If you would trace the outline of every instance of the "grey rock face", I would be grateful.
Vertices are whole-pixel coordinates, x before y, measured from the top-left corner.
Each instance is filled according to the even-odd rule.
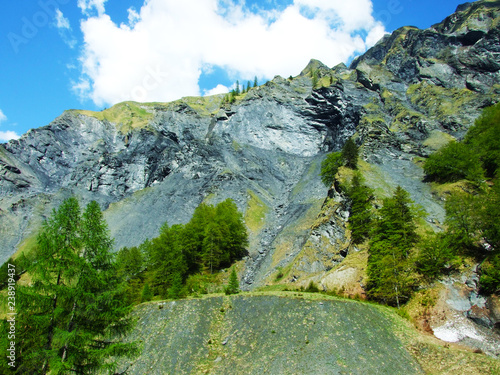
[[[242,212],[252,215],[252,196],[257,197],[265,212],[250,234],[250,245],[243,285],[251,288],[264,282],[277,265],[286,266],[297,257],[308,240],[316,238],[316,250],[321,253],[325,237],[341,239],[347,218],[334,212],[327,226],[310,232],[327,193],[319,178],[320,163],[326,152],[338,150],[351,135],[362,148],[362,158],[371,165],[366,177],[371,186],[389,194],[398,184],[408,190],[414,200],[428,210],[430,223],[439,223],[444,217],[443,207],[431,196],[429,187],[422,182],[422,171],[415,162],[417,157],[425,157],[446,139],[462,136],[484,107],[497,101],[500,93],[500,59],[499,2],[481,1],[459,8],[457,13],[427,30],[403,28],[386,37],[347,68],[342,64],[330,69],[314,59],[300,75],[292,79],[277,78],[252,90],[231,105],[222,103],[222,97],[209,98],[202,104],[190,98],[167,104],[133,104],[141,110],[126,123],[121,120],[106,120],[106,115],[67,111],[46,127],[32,130],[19,139],[0,146],[0,262],[6,261],[24,241],[32,239],[44,218],[64,199],[75,193],[83,204],[96,199],[102,206],[117,248],[137,245],[146,239],[156,236],[161,225],[187,222],[200,202],[216,203],[231,197]],[[318,78],[317,86],[311,87],[313,71]],[[325,264],[305,265],[319,271]]]

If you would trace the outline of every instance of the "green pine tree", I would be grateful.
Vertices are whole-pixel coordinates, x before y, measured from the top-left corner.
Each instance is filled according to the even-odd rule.
[[[223,239],[222,234],[219,227],[216,223],[209,223],[205,229],[205,233],[203,241],[203,252],[202,256],[205,269],[209,270],[211,274],[218,269],[221,262],[222,248]]]
[[[359,155],[358,148],[352,138],[349,138],[345,143],[342,149],[341,154],[344,165],[352,169],[357,169],[358,153]]]
[[[182,235],[185,228],[181,225],[175,225],[170,228],[166,222],[161,229],[160,236],[156,238],[152,241],[151,252],[151,263],[150,271],[153,276],[153,288],[155,294],[159,294],[164,297],[168,297],[168,289],[170,288],[174,274],[179,273],[183,279],[188,272],[188,267],[181,243]]]
[[[257,76],[255,76],[253,85],[254,89],[256,87],[258,87],[258,81]]]
[[[337,173],[342,164],[342,158],[340,152],[334,152],[329,154],[328,154],[321,164],[321,170],[320,174],[323,183],[329,188],[332,186],[335,181]]]
[[[363,184],[363,179],[359,173],[355,173],[352,180],[350,188],[348,193],[351,200],[350,214],[348,222],[349,229],[351,230],[351,239],[354,244],[359,244],[369,237],[372,223],[372,200],[374,199],[373,190]]]
[[[312,86],[313,90],[318,84],[319,79],[318,76],[318,71],[316,70],[315,69],[312,73]]]
[[[235,294],[239,293],[239,284],[238,277],[236,271],[234,267],[232,267],[231,273],[229,279],[228,284],[225,290],[225,295]]]
[[[119,338],[131,328],[131,321],[127,317],[131,308],[124,303],[123,290],[115,268],[110,250],[112,244],[98,204],[91,201],[81,217],[78,202],[74,197],[64,202],[45,223],[38,237],[37,257],[29,271],[33,280],[33,286],[20,288],[20,302],[22,307],[19,316],[19,320],[24,328],[19,334],[19,345],[23,358],[21,372],[61,374],[71,372],[79,374],[86,374],[100,369],[111,370],[115,369],[115,363],[108,360],[112,357],[129,356],[136,353],[136,345],[119,343]]]
[[[150,301],[153,297],[153,293],[149,285],[150,284],[146,282],[142,290],[141,297],[141,303],[144,302]]]
[[[375,223],[371,236],[367,271],[368,277],[367,289],[369,297],[399,307],[411,297],[414,266],[411,256],[412,250],[418,239],[415,220],[421,214],[416,208],[405,190],[398,186],[393,196],[384,200],[383,206],[379,211],[380,217]]]
[[[183,282],[181,274],[178,272],[174,274],[172,278],[171,285],[168,291],[168,298],[171,299],[177,299],[181,298],[182,294]]]

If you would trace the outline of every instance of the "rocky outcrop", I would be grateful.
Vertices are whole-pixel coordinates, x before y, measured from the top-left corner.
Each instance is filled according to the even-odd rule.
[[[440,281],[438,297],[430,315],[429,324],[434,335],[445,342],[459,342],[465,345],[475,348],[495,357],[500,356],[500,336],[498,314],[498,297],[494,296],[486,297],[478,294],[478,286],[479,277],[475,266],[460,275],[450,276]]]

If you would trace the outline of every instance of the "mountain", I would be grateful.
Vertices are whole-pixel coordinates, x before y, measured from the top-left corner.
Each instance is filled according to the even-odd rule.
[[[442,200],[424,180],[421,164],[425,157],[452,139],[461,139],[484,108],[497,102],[500,94],[500,1],[483,1],[460,5],[454,14],[426,30],[406,26],[385,37],[348,67],[343,64],[330,68],[313,59],[297,77],[278,77],[239,96],[230,104],[223,95],[184,98],[170,103],[146,103],[124,102],[102,111],[68,110],[47,126],[32,130],[19,139],[0,146],[0,262],[4,262],[13,254],[30,248],[45,217],[67,197],[75,194],[85,203],[96,199],[103,208],[116,248],[137,245],[157,235],[164,222],[171,224],[186,223],[201,202],[217,203],[231,197],[244,214],[250,237],[249,254],[244,260],[241,284],[246,291],[274,283],[280,270],[287,270],[281,282],[305,287],[312,280],[327,289],[343,289],[352,294],[363,294],[363,265],[367,254],[351,244],[347,224],[349,202],[339,190],[325,188],[319,176],[321,162],[328,152],[339,150],[348,138],[352,137],[361,149],[360,170],[379,200],[386,197],[399,185],[409,192],[412,199],[427,211],[427,227],[436,230],[442,228],[445,213]],[[471,271],[466,280],[478,277]],[[496,323],[500,316],[490,318]]]

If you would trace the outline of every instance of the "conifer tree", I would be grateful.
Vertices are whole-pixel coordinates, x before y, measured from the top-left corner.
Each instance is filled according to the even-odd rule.
[[[318,84],[318,79],[319,81],[318,75],[318,71],[316,70],[315,69],[312,73],[312,86],[313,90]]]
[[[151,270],[153,274],[153,288],[156,294],[160,294],[164,297],[168,297],[168,290],[172,284],[174,275],[179,273],[183,279],[188,271],[188,266],[180,242],[181,236],[183,229],[183,225],[175,225],[170,228],[166,222],[162,227],[160,236],[154,239],[152,243],[151,254],[152,261]]]
[[[98,203],[90,203],[81,217],[77,198],[70,198],[64,202],[45,223],[38,237],[37,257],[29,271],[33,279],[33,286],[21,288],[20,293],[22,307],[19,317],[22,326],[27,328],[20,333],[19,347],[23,357],[21,372],[61,374],[68,373],[86,374],[95,371],[99,368],[112,370],[116,364],[108,360],[112,356],[132,355],[136,351],[134,344],[122,344],[116,340],[131,328],[131,321],[127,318],[130,308],[123,301],[122,289],[112,259],[110,251],[112,242],[109,238]]]
[[[148,282],[145,282],[144,286],[142,290],[141,297],[141,303],[144,302],[150,301],[152,299],[153,295],[153,294]]]
[[[233,294],[237,294],[239,291],[239,286],[238,277],[236,273],[236,271],[234,267],[232,267],[231,273],[229,278],[228,285],[225,291],[227,295]]]
[[[216,223],[209,223],[205,230],[203,242],[203,255],[202,253],[204,267],[212,274],[214,270],[217,270],[219,266],[221,261],[222,249],[222,245],[223,239],[221,231]]]
[[[359,155],[358,148],[352,138],[349,138],[345,143],[343,147],[341,152],[342,158],[343,161],[345,166],[352,169],[357,169],[358,153]]]
[[[368,278],[367,289],[370,297],[398,307],[404,302],[408,300],[411,294],[413,265],[414,264],[410,256],[413,247],[418,239],[415,221],[419,214],[418,210],[414,207],[408,193],[398,185],[393,196],[384,200],[383,207],[379,210],[380,218],[376,221],[371,237],[367,270]]]
[[[335,177],[338,171],[342,164],[341,152],[334,152],[327,155],[326,158],[322,161],[321,168],[321,178],[323,183],[329,188],[331,187],[335,180]]]
[[[256,87],[258,87],[258,81],[257,76],[255,76],[253,85],[254,89]]]
[[[231,199],[227,199],[215,206],[215,220],[218,225],[222,235],[222,244],[221,242],[222,252],[221,265],[229,266],[233,262],[246,254],[246,248],[248,245],[248,237],[243,218],[236,205]]]
[[[180,298],[182,294],[183,282],[181,274],[177,272],[173,275],[171,285],[168,291],[168,298],[173,299],[178,299]]]
[[[363,184],[362,176],[358,173],[355,173],[352,180],[351,186],[349,190],[349,196],[351,200],[350,216],[348,222],[349,228],[351,231],[351,238],[354,244],[362,243],[369,235],[372,222],[371,203],[374,197],[373,192],[370,188]]]

